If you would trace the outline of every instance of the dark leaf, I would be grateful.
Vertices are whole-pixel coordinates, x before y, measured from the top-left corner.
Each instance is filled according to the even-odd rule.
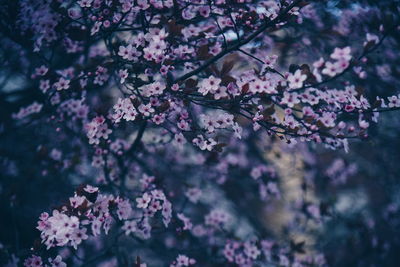
[[[228,145],[224,143],[220,143],[214,146],[214,150],[218,152],[222,152],[223,151],[223,147],[227,146]]]
[[[225,60],[222,67],[221,72],[221,76],[227,75],[232,69],[234,67],[235,63],[233,60]]]
[[[211,54],[209,53],[209,49],[208,45],[203,45],[199,47],[197,51],[198,57],[198,59],[203,60],[207,59],[211,57]]]
[[[228,84],[232,82],[233,83],[237,82],[236,81],[236,79],[229,75],[226,75],[222,77],[222,85],[227,86]]]
[[[242,94],[246,94],[249,90],[249,83],[246,83],[246,84],[242,86],[241,94],[242,92]]]
[[[191,89],[196,87],[198,83],[198,81],[194,79],[191,78],[185,81],[185,86],[187,89]]]
[[[170,105],[169,101],[164,101],[157,109],[158,112],[162,113],[169,109]]]
[[[181,32],[184,27],[183,25],[176,24],[176,21],[173,19],[168,22],[168,31],[172,36],[181,35]]]

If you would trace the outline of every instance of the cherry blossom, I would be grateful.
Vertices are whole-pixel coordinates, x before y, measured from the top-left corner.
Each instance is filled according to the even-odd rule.
[[[302,70],[295,70],[297,71],[293,74],[289,74],[288,80],[289,84],[289,87],[293,89],[299,88],[303,86],[303,82],[307,79],[307,76],[302,74],[301,71]]]
[[[399,22],[398,7],[389,1],[335,1],[265,0],[204,1],[168,0],[69,0],[63,1],[21,0],[2,4],[3,13],[0,22],[2,71],[0,75],[1,122],[0,133],[2,140],[0,164],[5,180],[0,183],[0,192],[7,211],[4,216],[15,225],[0,250],[10,263],[18,258],[26,266],[115,266],[289,266],[304,267],[354,264],[334,260],[347,252],[332,254],[326,229],[340,225],[355,225],[352,234],[362,233],[358,241],[369,246],[371,257],[355,259],[363,264],[374,266],[376,259],[392,258],[399,243],[391,237],[398,227],[395,217],[400,209],[396,201],[394,188],[376,196],[387,206],[379,211],[367,209],[369,185],[378,186],[377,181],[363,180],[366,185],[349,201],[343,189],[361,183],[359,179],[371,170],[358,167],[377,155],[371,153],[382,144],[371,141],[362,143],[371,146],[369,159],[364,151],[353,158],[345,153],[361,151],[360,143],[384,131],[388,139],[393,136],[385,129],[399,125],[391,113],[400,109],[398,44]],[[352,215],[353,222],[346,216],[349,202],[362,211]],[[35,220],[38,240],[27,234],[25,227],[33,229]],[[32,194],[40,196],[31,206],[29,201]],[[389,233],[383,235],[375,224]]]

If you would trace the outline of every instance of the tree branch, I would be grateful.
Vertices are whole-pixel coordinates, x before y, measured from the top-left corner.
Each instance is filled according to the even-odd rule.
[[[226,55],[234,51],[236,51],[241,47],[254,39],[268,28],[276,24],[294,7],[302,0],[296,0],[286,8],[274,19],[266,23],[246,38],[242,40],[238,40],[234,45],[229,46],[214,57],[210,59],[198,68],[192,71],[185,74],[179,78],[175,79],[174,83],[185,80],[199,73]]]

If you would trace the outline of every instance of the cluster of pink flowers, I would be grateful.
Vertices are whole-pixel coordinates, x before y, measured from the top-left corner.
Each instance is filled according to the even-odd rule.
[[[141,238],[146,239],[150,238],[151,234],[151,227],[149,219],[155,215],[157,211],[161,211],[164,225],[167,227],[172,217],[172,207],[162,191],[154,189],[148,193],[146,192],[140,197],[136,198],[136,206],[139,210],[134,209],[129,200],[105,194],[101,194],[98,188],[88,185],[83,185],[79,187],[74,196],[69,198],[69,203],[58,208],[52,211],[51,215],[45,212],[41,214],[39,220],[37,228],[41,233],[41,239],[46,248],[71,246],[76,249],[85,240],[92,236],[97,236],[101,234],[102,228],[107,235],[115,221],[123,222],[122,230],[128,235],[132,233]],[[24,266],[48,266],[43,264],[40,256],[34,255],[25,261]],[[56,264],[63,264],[59,255],[55,260],[49,259],[50,266],[66,266]]]
[[[50,264],[45,264],[40,256],[32,255],[31,257],[27,258],[24,262],[24,266],[27,267],[67,267],[67,264],[65,263],[60,255],[56,256],[54,259],[50,258],[48,259],[48,263]]]
[[[161,211],[162,216],[165,227],[167,227],[171,219],[172,213],[171,204],[166,198],[163,192],[159,190],[153,190],[148,193],[146,192],[140,197],[136,199],[137,204],[137,208],[143,209],[143,217],[153,217],[157,211]]]
[[[22,119],[27,117],[33,114],[38,113],[42,110],[43,106],[43,105],[36,102],[34,102],[28,106],[20,109],[18,112],[13,114],[13,118],[18,119]]]
[[[170,267],[181,267],[194,265],[197,262],[194,259],[190,258],[185,255],[178,255],[176,259],[173,263],[170,264]]]
[[[239,266],[251,266],[253,265],[253,261],[257,259],[260,255],[261,253],[260,249],[257,248],[257,246],[250,242],[245,242],[243,245],[242,243],[233,241],[234,242],[229,242],[225,245],[224,250],[224,255],[229,262],[234,262]]]
[[[87,135],[89,139],[89,143],[92,144],[99,144],[101,138],[107,140],[109,136],[112,132],[112,130],[108,128],[107,124],[104,117],[100,116],[99,116],[95,118],[92,121],[86,125],[87,133]]]
[[[58,210],[53,210],[52,214],[44,213],[41,214],[37,229],[41,232],[41,236],[42,242],[46,245],[47,249],[57,246],[71,246],[75,248],[84,240],[88,238],[87,230],[91,229],[91,234],[95,236],[100,234],[102,227],[107,234],[113,220],[113,212],[115,212],[119,220],[127,220],[131,215],[132,209],[128,201],[108,195],[99,194],[98,188],[87,185],[79,190],[74,197],[69,198],[69,206],[63,206]],[[109,208],[113,205],[116,205],[116,210],[114,211]]]
[[[319,62],[316,62],[314,65],[318,67],[322,63],[323,68],[321,73],[332,77],[342,72],[347,68],[349,67],[351,58],[352,58],[351,53],[351,49],[350,47],[346,47],[344,48],[335,48],[334,52],[329,56],[336,62],[331,63],[333,62],[328,61],[324,63],[323,60]]]

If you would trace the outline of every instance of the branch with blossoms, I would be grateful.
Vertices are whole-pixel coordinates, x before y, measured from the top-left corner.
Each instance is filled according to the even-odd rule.
[[[334,150],[349,150],[349,140],[368,138],[368,129],[378,121],[380,113],[400,109],[399,91],[375,93],[371,65],[378,50],[395,51],[400,20],[398,14],[382,7],[373,23],[360,23],[365,31],[358,42],[343,41],[345,33],[336,39],[325,35],[327,31],[337,32],[350,29],[335,27],[336,13],[319,1],[276,0],[206,0],[82,0],[74,1],[21,0],[3,4],[1,23],[2,55],[10,72],[18,69],[0,85],[0,97],[7,123],[1,123],[1,135],[8,140],[31,134],[41,136],[25,149],[39,158],[38,177],[60,176],[74,193],[64,204],[40,215],[37,228],[41,235],[24,261],[24,266],[89,266],[96,264],[127,266],[165,265],[174,266],[255,266],[266,264],[285,266],[325,266],[325,257],[286,235],[283,242],[271,233],[263,218],[255,215],[263,213],[265,203],[283,200],[285,192],[278,168],[266,154],[281,140],[292,149],[306,149],[304,144],[322,145]],[[305,198],[289,205],[298,220],[320,224],[332,217],[329,211]],[[12,147],[3,150],[9,154],[5,164],[19,159]],[[390,78],[396,81],[396,75],[386,75],[382,69],[378,85]],[[15,83],[23,89],[15,91],[11,83]],[[398,64],[388,53],[392,65]]]

